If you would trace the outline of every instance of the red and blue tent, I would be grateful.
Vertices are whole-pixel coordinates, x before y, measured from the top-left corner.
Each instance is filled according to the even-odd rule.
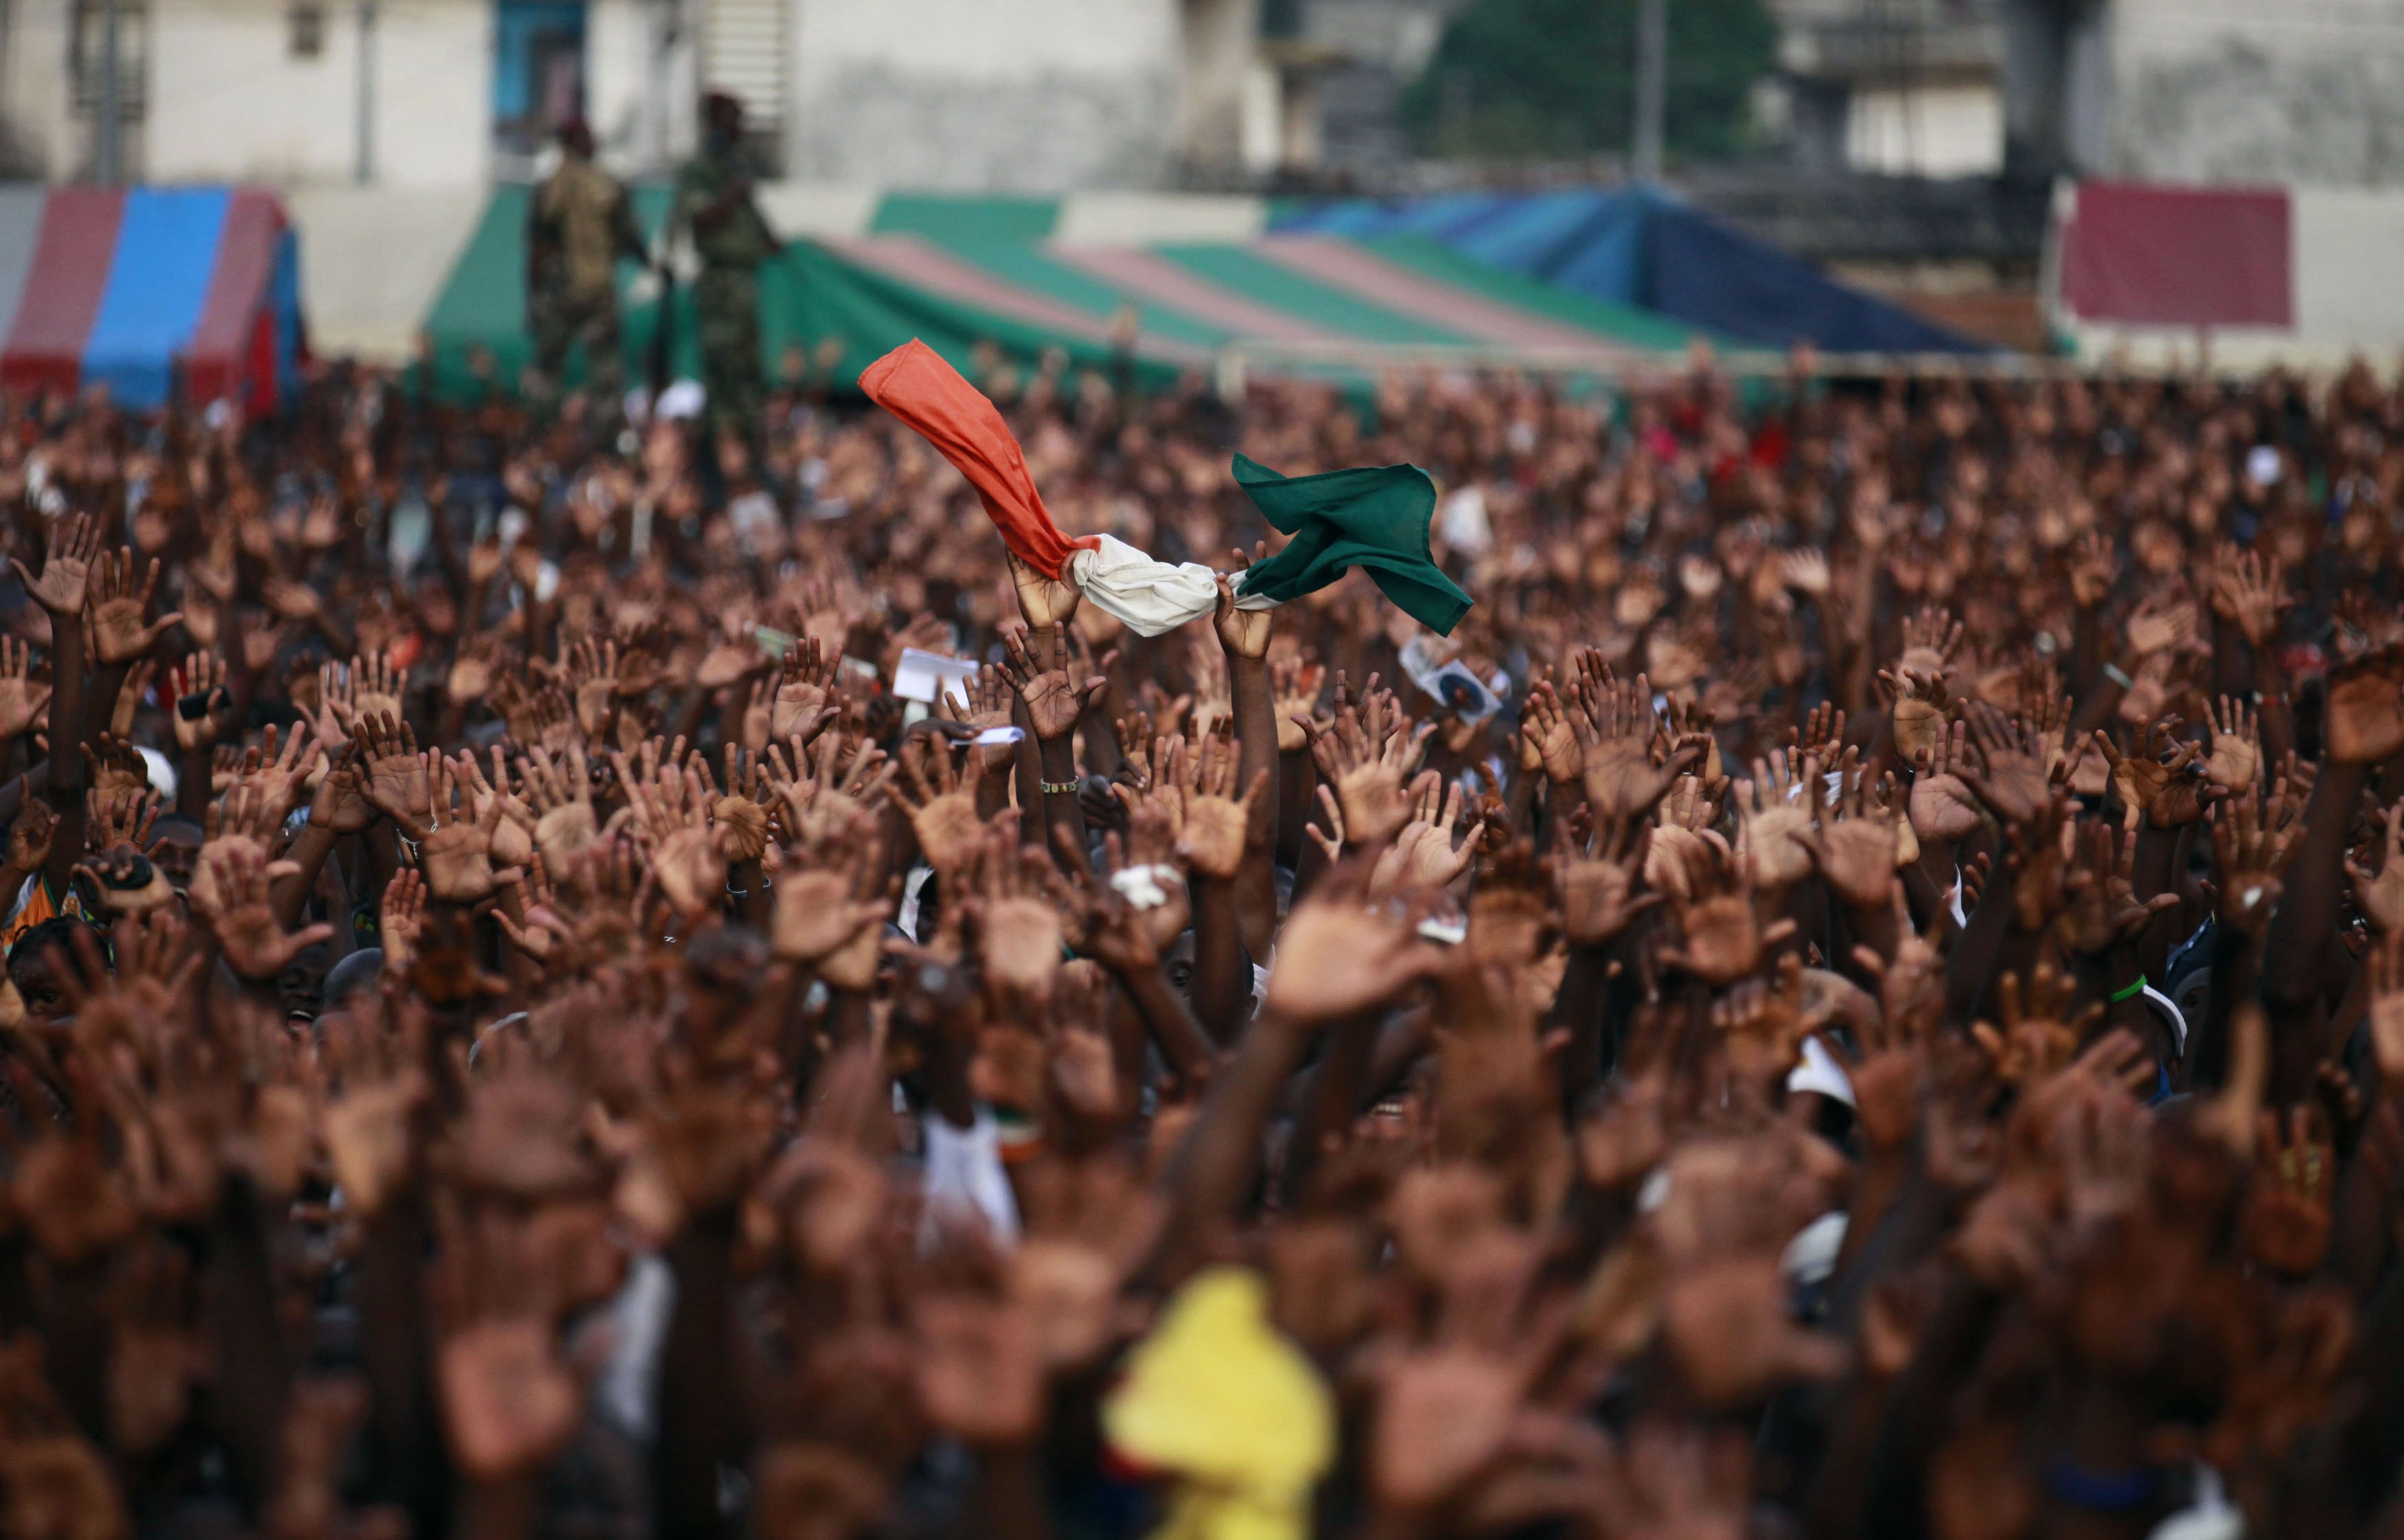
[[[0,188],[0,386],[14,392],[105,385],[117,401],[134,410],[153,410],[175,399],[197,405],[232,399],[253,412],[272,410],[292,394],[303,351],[297,238],[282,202],[271,191],[253,188],[186,187],[151,189]]]

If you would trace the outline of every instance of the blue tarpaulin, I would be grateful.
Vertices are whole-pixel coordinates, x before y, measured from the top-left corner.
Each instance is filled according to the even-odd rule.
[[[1470,257],[1606,302],[1636,306],[1707,330],[1769,348],[1808,341],[1826,351],[1847,353],[1984,352],[1988,345],[1953,333],[1896,306],[1830,279],[1809,262],[1747,236],[1656,189],[1642,189],[1447,194],[1403,201],[1341,200],[1297,203],[1279,209],[1270,221],[1278,231],[1314,231],[1360,237],[1414,233],[1439,241]]]
[[[115,262],[86,346],[83,368],[86,382],[106,384],[119,402],[145,410],[163,404],[171,393],[175,360],[183,356],[202,320],[232,196],[229,188],[135,189],[127,194]]]

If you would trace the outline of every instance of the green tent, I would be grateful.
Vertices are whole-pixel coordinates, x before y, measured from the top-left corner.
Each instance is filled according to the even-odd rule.
[[[966,371],[979,349],[1026,368],[1050,357],[1074,369],[1131,370],[1147,389],[1237,356],[1247,369],[1310,374],[1357,385],[1378,369],[1399,363],[1518,364],[1597,376],[1684,349],[1695,333],[1649,313],[1598,301],[1489,267],[1421,237],[1264,236],[1251,241],[1119,245],[1069,245],[1050,238],[1055,207],[1048,200],[909,197],[886,197],[864,235],[793,241],[762,271],[762,370],[773,377],[832,337],[843,344],[839,377],[846,381],[889,348],[916,336]],[[515,385],[531,357],[524,324],[524,244],[528,189],[496,189],[425,322],[434,389],[447,398]],[[658,320],[657,279],[629,264],[622,270],[628,378],[641,380]],[[680,377],[697,373],[689,288],[678,287],[672,364]],[[635,193],[638,216],[655,238],[669,202],[666,189],[646,186]]]

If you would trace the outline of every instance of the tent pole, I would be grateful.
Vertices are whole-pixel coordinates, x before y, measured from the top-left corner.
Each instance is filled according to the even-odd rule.
[[[1667,0],[1640,0],[1636,42],[1635,119],[1632,137],[1634,176],[1644,182],[1658,181],[1662,169],[1666,108]]]
[[[357,34],[357,62],[355,181],[364,186],[374,178],[375,39],[378,16],[377,0],[359,0],[356,15]]]

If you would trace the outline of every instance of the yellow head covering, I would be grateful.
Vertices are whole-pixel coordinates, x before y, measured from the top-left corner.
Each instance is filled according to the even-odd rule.
[[[1331,1398],[1313,1363],[1269,1324],[1265,1282],[1251,1269],[1225,1266],[1200,1272],[1170,1301],[1153,1332],[1130,1356],[1125,1377],[1103,1406],[1104,1429],[1115,1451],[1132,1462],[1181,1478],[1168,1518],[1152,1540],[1301,1540],[1308,1534],[1310,1492],[1334,1456],[1335,1430]]]

